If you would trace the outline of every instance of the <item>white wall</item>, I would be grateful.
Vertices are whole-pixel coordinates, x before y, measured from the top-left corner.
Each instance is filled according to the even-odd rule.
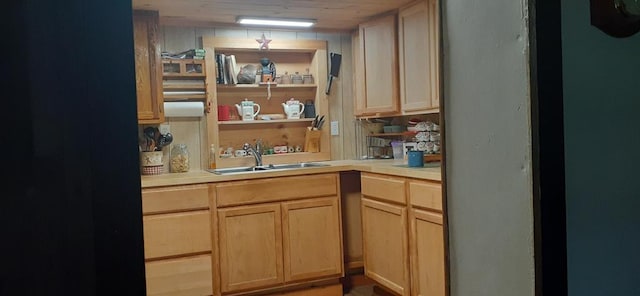
[[[446,135],[448,210],[450,247],[451,295],[459,296],[525,296],[534,294],[533,224],[530,122],[530,107],[528,73],[527,1],[497,0],[483,1],[443,0],[444,70],[445,96],[444,111]]]

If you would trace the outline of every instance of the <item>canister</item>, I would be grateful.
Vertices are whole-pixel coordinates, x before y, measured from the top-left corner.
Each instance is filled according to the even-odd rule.
[[[415,150],[410,150],[412,151],[408,151],[408,166],[411,167],[423,167],[424,165],[424,153],[423,151]]]

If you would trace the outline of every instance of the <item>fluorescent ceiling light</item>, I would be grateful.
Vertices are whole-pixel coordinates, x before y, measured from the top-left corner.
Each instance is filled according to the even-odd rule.
[[[279,26],[288,27],[310,27],[314,25],[316,21],[309,19],[290,19],[274,18],[252,17],[237,17],[237,23],[249,25]]]

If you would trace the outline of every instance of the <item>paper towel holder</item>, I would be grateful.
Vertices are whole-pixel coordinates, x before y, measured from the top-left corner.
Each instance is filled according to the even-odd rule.
[[[165,117],[201,117],[205,115],[205,107],[203,101],[172,101],[168,102],[164,102],[164,109]]]

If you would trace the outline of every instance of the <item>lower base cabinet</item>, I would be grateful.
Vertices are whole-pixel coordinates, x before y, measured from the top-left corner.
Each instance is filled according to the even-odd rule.
[[[442,220],[442,214],[426,211],[416,209],[412,209],[410,214],[411,226],[411,242],[410,246],[411,250],[412,295],[420,296],[445,295],[444,242]]]
[[[440,183],[371,173],[361,173],[363,241],[365,275],[387,289],[399,295],[430,296],[445,296],[445,254],[441,187]]]
[[[282,288],[287,286],[327,279],[338,279],[344,275],[339,191],[337,174],[322,174],[316,175],[264,179],[251,181],[234,181],[219,184],[216,189],[218,204],[217,208],[220,287],[221,294],[238,294]],[[306,184],[297,188],[292,188],[292,184]],[[251,194],[252,188],[259,189],[259,193]],[[324,188],[320,192],[317,188]]]
[[[407,213],[406,206],[400,206],[388,203],[362,198],[363,239],[365,275],[394,292],[400,295],[409,295],[408,241],[407,238]]]
[[[268,204],[264,205],[245,206],[218,210],[221,288],[223,293],[275,286],[284,283],[282,252],[281,213],[279,204]]]
[[[147,295],[170,296],[211,295],[213,290],[212,283],[211,255],[202,255],[193,257],[146,262],[145,266],[146,270],[147,291]]]
[[[142,189],[142,198],[146,285],[147,295],[163,296],[213,295],[212,249],[211,238],[211,213],[209,209],[209,185],[186,185],[184,186],[174,186],[146,189]]]

